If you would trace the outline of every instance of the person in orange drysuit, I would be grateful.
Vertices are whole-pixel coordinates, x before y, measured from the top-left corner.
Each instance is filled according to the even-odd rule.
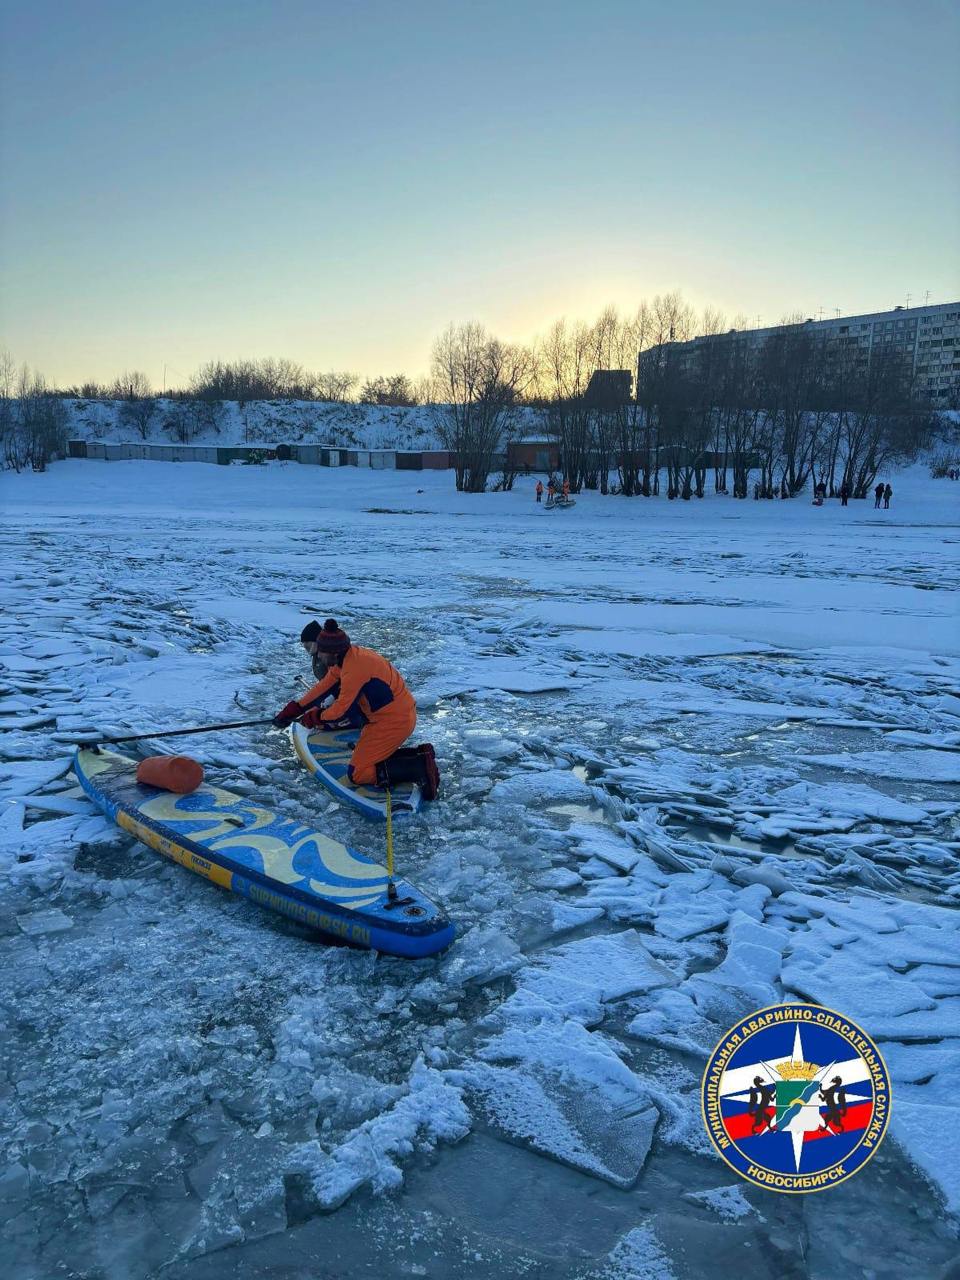
[[[538,480],[535,491],[536,497],[536,502],[541,503],[544,488],[542,482]]]
[[[564,500],[569,499],[570,493],[570,485],[569,480],[565,478],[562,484],[562,493]]]
[[[289,702],[274,719],[275,727],[284,727],[299,719],[306,728],[326,730],[363,725],[348,768],[348,776],[355,785],[389,786],[399,782],[417,782],[428,801],[437,795],[439,780],[432,744],[422,744],[416,748],[397,751],[415,729],[417,715],[416,704],[401,675],[384,657],[372,650],[355,645],[334,619],[328,619],[322,627],[314,620],[301,632],[301,643],[313,659],[314,672],[321,679],[299,699]],[[322,703],[331,695],[335,701],[324,709]]]
[[[552,479],[549,479],[547,489],[548,501],[553,501],[555,494],[555,488],[554,483]]]

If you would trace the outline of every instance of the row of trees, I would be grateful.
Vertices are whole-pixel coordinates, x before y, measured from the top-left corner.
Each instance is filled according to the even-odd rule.
[[[912,356],[887,349],[870,355],[860,345],[826,342],[798,316],[788,320],[760,344],[741,331],[724,332],[719,320],[713,334],[690,353],[669,343],[654,345],[640,360],[635,402],[617,415],[627,421],[631,451],[623,479],[625,491],[647,493],[656,482],[658,454],[665,453],[669,493],[680,497],[703,496],[708,470],[713,469],[715,490],[748,497],[748,473],[757,473],[757,492],[764,496],[794,497],[812,483],[831,495],[843,492],[862,499],[880,471],[914,456],[930,439],[938,418],[917,393]]]
[[[0,353],[0,450],[3,468],[19,471],[26,469],[43,471],[54,456],[62,454],[66,449],[67,415],[62,400],[45,382],[42,376],[24,365],[17,369],[8,353]]]
[[[9,466],[41,463],[65,426],[64,413],[52,403],[63,395],[120,401],[120,421],[145,439],[162,409],[162,429],[181,442],[218,425],[222,403],[270,400],[360,402],[387,405],[429,405],[444,446],[457,453],[456,487],[481,492],[499,469],[497,484],[508,488],[514,480],[509,442],[535,430],[556,444],[561,472],[574,488],[614,489],[628,496],[660,494],[664,475],[668,497],[703,497],[711,470],[715,490],[746,498],[752,472],[755,494],[793,496],[812,482],[829,492],[863,496],[881,470],[914,455],[928,440],[937,420],[916,394],[911,358],[890,354],[867,356],[859,344],[825,344],[797,316],[789,319],[760,345],[739,316],[730,328],[719,311],[696,313],[677,292],[656,296],[628,316],[608,307],[593,323],[558,321],[533,345],[507,344],[477,324],[452,325],[434,342],[430,377],[414,385],[404,374],[366,380],[348,373],[313,374],[288,360],[214,361],[201,367],[186,388],[159,400],[143,372],[125,372],[108,387],[89,383],[56,393],[28,371],[21,371],[17,391],[3,391],[3,455]],[[8,358],[6,388],[16,379]],[[703,338],[692,349],[682,345],[695,336]]]
[[[319,401],[339,403],[362,403],[409,407],[429,401],[430,389],[428,381],[414,382],[404,374],[382,375],[361,381],[358,374],[347,372],[312,373],[293,361],[282,359],[260,359],[228,362],[218,360],[206,363],[194,374],[185,388],[164,390],[163,398],[174,400],[236,401],[241,405],[256,401]],[[66,398],[120,401],[125,403],[156,402],[158,395],[143,371],[125,371],[111,383],[84,382],[56,393]]]
[[[611,487],[628,496],[660,494],[664,474],[668,497],[703,497],[711,470],[716,491],[746,497],[753,472],[755,496],[796,496],[811,482],[828,493],[864,497],[880,471],[914,456],[930,439],[938,418],[917,394],[911,357],[887,352],[869,358],[858,345],[825,344],[799,317],[792,317],[760,345],[739,316],[730,330],[721,314],[710,309],[698,317],[676,293],[658,296],[628,317],[609,307],[593,324],[557,322],[532,348],[505,345],[476,325],[451,326],[434,345],[433,364],[439,430],[447,447],[458,451],[457,486],[470,491],[482,491],[506,448],[507,463],[498,484],[512,485],[509,442],[531,425],[530,406],[537,408],[545,435],[557,445],[561,472],[575,490]],[[695,335],[706,338],[691,350],[681,345]],[[622,372],[604,379],[602,370]]]

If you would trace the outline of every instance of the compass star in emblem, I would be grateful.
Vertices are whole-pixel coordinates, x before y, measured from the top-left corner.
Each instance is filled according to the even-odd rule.
[[[819,1091],[828,1073],[835,1066],[835,1062],[819,1068],[806,1060],[803,1050],[799,1024],[796,1028],[791,1059],[772,1068],[766,1063],[761,1064],[777,1087],[776,1102],[776,1131],[790,1134],[796,1171],[799,1172],[805,1134],[823,1128],[820,1110]]]

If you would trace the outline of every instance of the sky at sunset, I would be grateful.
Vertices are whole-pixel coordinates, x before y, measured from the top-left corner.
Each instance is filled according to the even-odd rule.
[[[773,3],[623,0],[444,3],[306,2],[18,3],[0,0],[0,345],[60,385],[143,368],[154,382],[183,383],[204,360],[283,355],[313,369],[424,373],[435,336],[452,320],[479,320],[506,340],[528,340],[559,316],[591,319],[609,302],[628,310],[657,292],[679,288],[690,302],[772,324],[789,312],[853,312],[960,298],[960,8],[950,0]]]

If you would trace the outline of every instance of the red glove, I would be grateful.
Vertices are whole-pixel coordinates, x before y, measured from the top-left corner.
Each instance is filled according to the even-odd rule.
[[[273,726],[279,728],[285,727],[301,716],[303,709],[298,701],[290,701],[286,705],[273,719]]]
[[[321,708],[315,708],[306,712],[301,722],[305,728],[327,730],[333,727],[329,724],[321,719]]]

